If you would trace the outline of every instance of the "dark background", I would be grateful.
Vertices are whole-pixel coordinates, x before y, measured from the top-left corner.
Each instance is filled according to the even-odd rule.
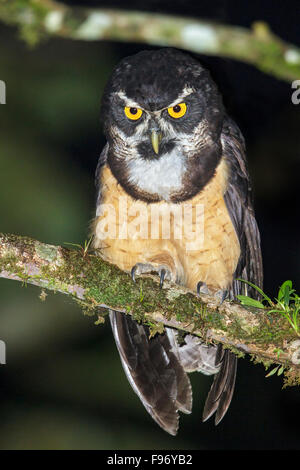
[[[7,344],[7,365],[0,367],[0,449],[300,449],[300,392],[296,387],[282,390],[282,377],[265,378],[266,373],[262,365],[254,366],[248,359],[239,361],[236,390],[229,412],[217,428],[212,421],[202,424],[201,417],[204,401],[212,379],[196,374],[191,375],[194,391],[193,415],[181,415],[181,426],[177,437],[168,436],[151,419],[126,381],[108,325],[96,328],[93,318],[83,317],[79,309],[66,297],[49,293],[45,302],[39,300],[40,289],[30,286],[26,287],[8,280],[0,280],[0,338]],[[84,42],[51,38],[31,50],[20,40],[16,29],[0,25],[0,78],[7,84],[7,104],[0,107],[0,231],[25,235],[53,244],[69,242],[83,244],[88,235],[88,226],[94,214],[94,173],[98,156],[104,144],[99,113],[99,106],[103,87],[114,65],[123,57],[147,48],[143,45],[108,42]],[[245,64],[225,59],[200,56],[201,61],[210,69],[222,92],[228,111],[240,126],[247,142],[249,164],[255,191],[255,206],[262,239],[266,292],[273,296],[284,279],[292,279],[296,288],[300,288],[299,211],[299,172],[300,168],[299,119],[300,106],[291,103],[291,84],[270,77]],[[266,21],[274,32],[286,40],[300,46],[298,2],[264,1],[240,2],[198,1],[143,1],[144,10],[213,19],[220,22],[248,27],[256,20]],[[68,3],[140,9],[141,1],[119,2],[67,2]]]

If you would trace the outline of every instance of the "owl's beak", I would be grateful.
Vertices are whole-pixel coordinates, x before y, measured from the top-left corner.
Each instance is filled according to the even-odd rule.
[[[151,140],[152,146],[154,150],[154,151],[157,155],[159,152],[159,145],[161,141],[162,137],[162,135],[159,131],[155,129],[156,130],[152,130],[151,135]]]

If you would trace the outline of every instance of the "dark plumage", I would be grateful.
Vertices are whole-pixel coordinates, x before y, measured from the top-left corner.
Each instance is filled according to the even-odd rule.
[[[242,291],[242,283],[236,279],[240,276],[262,287],[262,266],[259,234],[251,202],[251,188],[246,163],[244,140],[236,124],[226,115],[219,92],[209,74],[195,59],[177,50],[164,49],[144,52],[125,59],[116,67],[105,89],[102,105],[102,113],[107,144],[100,157],[96,174],[98,192],[94,247],[99,249],[103,257],[129,272],[134,265],[134,273],[157,271],[163,281],[165,277],[196,290],[200,280],[206,283],[211,292],[227,289],[231,298]],[[189,414],[192,404],[192,394],[187,372],[198,370],[206,374],[214,374],[214,380],[207,398],[203,414],[204,421],[214,414],[216,424],[223,418],[231,401],[235,383],[237,356],[220,346],[208,345],[191,335],[185,336],[185,344],[178,346],[176,332],[170,329],[150,340],[147,327],[139,325],[128,316],[113,311],[110,316],[114,336],[127,377],[147,410],[158,424],[169,433],[175,434],[178,426],[178,410]],[[170,240],[141,239],[137,236],[120,240],[114,237],[103,239],[102,226],[103,208],[110,204],[118,214],[117,199],[127,197],[129,208],[136,200],[145,203],[145,211],[163,203],[173,204],[182,209],[187,202],[194,208],[199,204],[205,205],[204,244],[196,254],[187,253],[187,239],[176,241],[172,232]],[[132,118],[125,113],[125,107],[133,111]],[[181,117],[175,116],[183,108]],[[114,227],[120,228],[117,221]]]
[[[131,99],[145,109],[151,111],[163,110],[161,115],[167,124],[171,125],[174,131],[173,141],[179,133],[192,134],[199,124],[203,122],[203,128],[198,129],[199,139],[202,138],[201,148],[195,146],[195,154],[189,152],[188,171],[188,185],[169,196],[172,202],[188,199],[193,196],[209,182],[221,157],[220,136],[224,114],[223,103],[214,83],[210,78],[208,73],[197,61],[182,53],[168,48],[154,52],[142,52],[132,57],[124,59],[115,69],[104,93],[102,104],[102,116],[105,116],[104,127],[106,135],[110,144],[108,159],[112,172],[118,180],[134,198],[155,202],[162,199],[158,194],[146,195],[135,185],[131,183],[124,161],[128,161],[128,153],[131,148],[121,141],[120,135],[116,135],[115,126],[127,137],[131,137],[135,134],[137,126],[141,125],[146,118],[145,112],[140,121],[132,122],[128,121],[123,111],[126,99]],[[186,96],[187,112],[179,121],[169,116],[166,107],[175,100],[185,89],[193,91]],[[140,139],[137,145],[141,157],[145,159],[153,159],[154,153],[149,141]],[[172,136],[166,136],[161,143],[161,148],[169,151],[173,147]],[[149,127],[158,123],[155,116],[150,119]],[[120,97],[120,90],[126,98]],[[123,147],[123,152],[119,151],[119,147]]]

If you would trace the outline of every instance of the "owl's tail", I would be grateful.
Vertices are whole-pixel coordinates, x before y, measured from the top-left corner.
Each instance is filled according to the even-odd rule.
[[[149,329],[145,326],[139,324],[128,315],[115,312],[110,312],[110,319],[113,332],[124,370],[133,389],[139,397],[146,409],[152,417],[164,430],[173,435],[177,434],[178,424],[178,410],[187,413],[191,413],[192,403],[192,392],[190,382],[188,377],[171,348],[170,342],[165,334],[149,339]]]
[[[214,379],[206,400],[203,413],[203,421],[207,421],[215,412],[215,424],[217,425],[222,419],[226,413],[230,405],[235,385],[237,362],[237,357],[228,350],[224,350],[221,345],[208,345],[199,338],[193,335],[186,335],[184,344],[179,345],[177,341],[177,334],[176,330],[167,328],[167,332],[172,348],[180,362],[186,372],[193,372],[198,371],[206,375],[215,375]]]
[[[190,414],[192,406],[192,391],[187,372],[198,370],[206,374],[216,374],[213,384],[207,398],[203,419],[208,419],[216,410],[216,424],[220,421],[226,412],[231,400],[235,379],[236,361],[234,355],[228,351],[220,353],[221,349],[216,346],[207,346],[199,339],[187,334],[185,346],[178,346],[175,331],[169,328],[166,329],[166,334],[158,335],[149,340],[149,328],[139,324],[128,315],[111,311],[110,318],[112,329],[124,370],[132,387],[153,419],[168,433],[175,435],[178,429],[178,411]]]

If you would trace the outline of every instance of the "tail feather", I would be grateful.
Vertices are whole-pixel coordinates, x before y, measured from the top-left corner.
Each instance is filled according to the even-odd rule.
[[[219,423],[226,413],[231,401],[234,389],[235,383],[237,360],[235,355],[229,351],[223,349],[222,344],[217,346],[212,344],[208,345],[201,339],[193,335],[186,335],[185,340],[183,345],[179,345],[177,341],[177,334],[176,330],[167,328],[167,333],[174,352],[175,352],[179,361],[186,372],[190,372],[199,371],[206,375],[215,375],[214,380],[206,400],[203,415],[203,421],[208,420],[215,412],[215,424]]]
[[[153,419],[168,433],[175,435],[178,428],[178,410],[190,413],[192,404],[192,394],[190,382],[188,377],[172,349],[167,335],[158,335],[150,340],[148,328],[132,320],[130,316],[115,312],[110,312],[110,319],[113,332],[124,370],[132,387]]]
[[[184,339],[184,344],[179,345],[177,339],[178,334],[176,330],[168,328],[167,332],[172,348],[185,371],[189,373],[196,371],[199,371],[206,375],[216,374],[220,369],[220,364],[215,364],[215,359],[217,350],[217,346],[213,345],[208,345],[198,337],[190,334],[186,335]]]
[[[226,413],[231,402],[235,384],[237,362],[237,358],[234,354],[225,349],[221,365],[220,371],[215,375],[214,380],[206,400],[203,412],[203,421],[205,421],[211,417],[216,412],[215,421],[216,426],[220,422]]]

